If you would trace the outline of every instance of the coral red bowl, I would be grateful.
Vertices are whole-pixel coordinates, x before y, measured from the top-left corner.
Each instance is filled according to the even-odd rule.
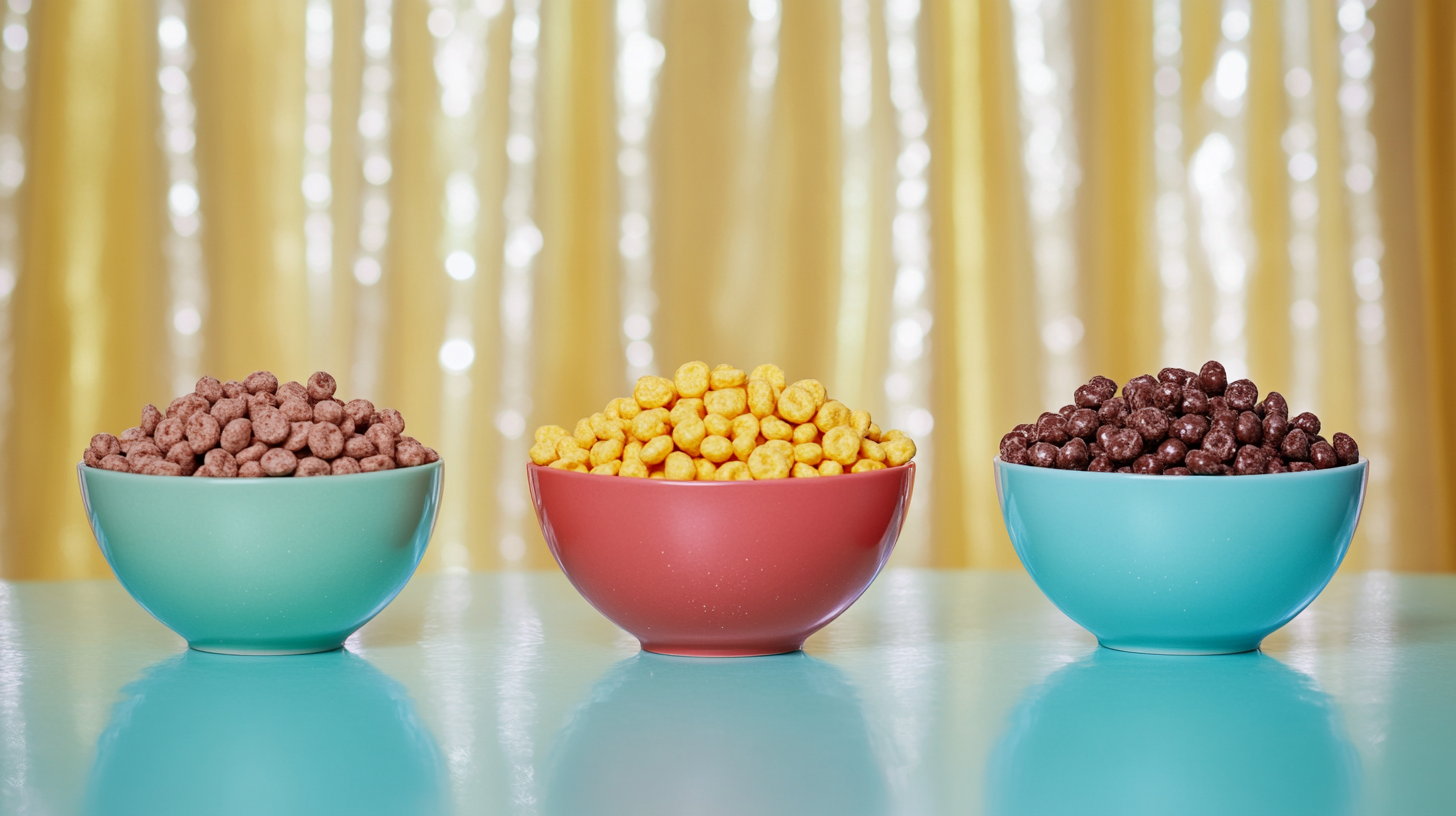
[[[790,652],[848,608],[868,588],[888,558],[901,529],[913,488],[914,464],[829,478],[728,482],[676,482],[599,476],[528,465],[528,479],[539,523],[555,559],[574,586],[599,612],[636,637],[646,651],[687,656],[748,656]]]

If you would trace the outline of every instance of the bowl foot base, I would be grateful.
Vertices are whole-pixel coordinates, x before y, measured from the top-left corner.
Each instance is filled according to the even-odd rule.
[[[311,654],[333,651],[342,648],[342,643],[336,645],[297,649],[280,649],[276,650],[264,649],[241,648],[213,645],[202,646],[189,644],[189,648],[199,651],[218,654],[240,656],[277,656]]]
[[[770,644],[763,644],[751,646],[721,647],[698,647],[642,643],[641,646],[644,651],[663,655],[693,657],[745,657],[775,655],[796,652],[802,648],[802,643]]]
[[[1236,642],[1219,645],[1184,648],[1172,646],[1141,644],[1134,642],[1111,642],[1099,640],[1099,646],[1118,651],[1143,654],[1175,656],[1192,656],[1237,654],[1250,652],[1258,650],[1261,642]]]

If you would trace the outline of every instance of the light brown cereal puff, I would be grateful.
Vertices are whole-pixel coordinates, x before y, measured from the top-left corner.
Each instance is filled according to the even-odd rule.
[[[244,379],[244,384],[250,394],[267,393],[272,394],[276,392],[279,383],[275,375],[267,371],[255,371]]]
[[[238,464],[232,454],[220,448],[215,448],[208,451],[204,459],[205,465],[214,477],[221,478],[232,478],[237,476],[238,470]]]
[[[276,393],[277,398],[281,404],[291,399],[297,399],[308,403],[309,399],[306,387],[295,381],[289,381],[278,386]]]
[[[161,422],[164,417],[162,413],[155,405],[149,403],[142,408],[141,421],[139,426],[145,434],[150,435],[154,432],[157,424]]]
[[[263,455],[259,461],[266,475],[272,477],[290,476],[295,470],[299,461],[292,452],[279,448],[273,448]]]
[[[336,379],[328,373],[323,371],[316,371],[308,378],[306,386],[307,397],[316,403],[333,397],[337,387]]]
[[[204,376],[197,381],[194,392],[208,401],[209,404],[215,403],[225,396],[222,383],[215,378],[208,376]]]
[[[296,477],[302,477],[325,476],[332,474],[332,468],[330,464],[324,460],[316,457],[307,457],[299,461],[295,474]]]

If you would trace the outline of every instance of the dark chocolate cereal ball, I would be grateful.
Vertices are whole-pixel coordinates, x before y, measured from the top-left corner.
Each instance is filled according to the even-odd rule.
[[[1156,454],[1166,467],[1176,466],[1182,463],[1188,451],[1188,446],[1179,439],[1170,437],[1162,441],[1157,447]]]
[[[1091,460],[1087,468],[1088,472],[1098,472],[1105,473],[1112,472],[1114,469],[1112,462],[1106,455],[1100,455]]]
[[[1303,429],[1295,428],[1290,430],[1280,445],[1280,452],[1284,459],[1289,462],[1308,460],[1310,452],[1310,442],[1309,437]]]
[[[1192,475],[1221,475],[1223,470],[1222,463],[1217,456],[1207,451],[1201,450],[1190,450],[1185,457],[1185,465]]]
[[[1287,435],[1289,426],[1286,416],[1280,413],[1267,411],[1267,400],[1266,403],[1266,414],[1262,422],[1263,434],[1263,443],[1277,451],[1279,446]]]
[[[1219,396],[1223,395],[1227,386],[1227,375],[1224,366],[1216,361],[1209,361],[1202,366],[1197,382],[1202,389],[1210,396]]]
[[[1071,437],[1088,440],[1093,438],[1099,426],[1099,420],[1096,412],[1089,408],[1080,408],[1073,413],[1068,422],[1068,431]]]
[[[1056,461],[1056,467],[1065,470],[1085,470],[1090,460],[1088,449],[1085,441],[1079,438],[1073,438],[1059,451]]]
[[[1059,451],[1056,446],[1047,442],[1039,442],[1028,450],[1028,460],[1031,465],[1038,467],[1049,468],[1055,465]]]
[[[1310,412],[1304,412],[1293,418],[1290,422],[1291,427],[1302,430],[1311,437],[1319,435],[1321,428],[1321,424],[1319,418],[1314,414]]]
[[[1145,442],[1155,444],[1162,441],[1168,435],[1169,421],[1166,415],[1156,407],[1148,407],[1133,412],[1126,420],[1126,427],[1136,431]]]
[[[1065,444],[1069,437],[1066,419],[1057,414],[1046,414],[1037,422],[1037,433],[1038,441],[1055,445]]]
[[[1340,463],[1335,449],[1327,442],[1320,441],[1313,444],[1310,449],[1310,462],[1318,469],[1327,469],[1337,467]]]
[[[1120,463],[1133,462],[1143,451],[1143,439],[1135,430],[1128,428],[1119,429],[1108,435],[1107,440],[1104,446],[1108,456],[1113,462]]]
[[[1154,406],[1163,411],[1169,413],[1175,412],[1181,404],[1183,399],[1183,386],[1175,382],[1160,382],[1153,392],[1153,400]]]
[[[1220,462],[1228,462],[1234,459],[1238,448],[1237,441],[1232,433],[1220,427],[1215,427],[1205,436],[1202,445],[1202,449],[1218,457]]]
[[[1137,458],[1132,467],[1132,472],[1137,474],[1154,475],[1161,475],[1164,470],[1164,464],[1154,455],[1146,454]]]
[[[1110,425],[1118,428],[1122,427],[1124,418],[1130,413],[1126,400],[1120,397],[1113,397],[1104,401],[1098,412],[1099,420],[1103,425]]]
[[[1154,406],[1154,395],[1157,384],[1143,379],[1148,375],[1144,375],[1136,380],[1130,382],[1124,386],[1123,395],[1130,410],[1134,412],[1141,409]]]
[[[1333,438],[1333,448],[1339,460],[1342,465],[1353,465],[1359,462],[1359,450],[1356,441],[1349,435],[1342,433],[1336,433]]]
[[[1283,396],[1278,391],[1272,391],[1268,393],[1263,401],[1265,408],[1264,415],[1267,416],[1272,413],[1282,414],[1287,420],[1289,411],[1287,402]]]
[[[1250,444],[1240,448],[1235,458],[1234,467],[1236,473],[1240,475],[1254,475],[1266,472],[1269,457],[1267,451],[1260,447]]]
[[[1262,443],[1263,437],[1263,425],[1257,414],[1250,410],[1246,410],[1239,415],[1236,422],[1235,433],[1236,438],[1242,445],[1258,445]]]
[[[1240,379],[1228,385],[1224,395],[1227,406],[1237,412],[1252,411],[1258,401],[1258,389],[1252,381],[1247,379]]]
[[[1201,444],[1210,427],[1210,423],[1205,417],[1195,414],[1186,414],[1170,423],[1170,434],[1182,441],[1191,449]]]

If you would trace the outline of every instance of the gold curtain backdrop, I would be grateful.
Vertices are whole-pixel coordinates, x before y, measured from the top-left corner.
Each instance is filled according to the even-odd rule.
[[[426,570],[550,567],[521,478],[531,427],[572,422],[628,391],[632,377],[695,359],[746,367],[770,361],[921,437],[921,480],[896,565],[1005,568],[1017,564],[998,513],[990,464],[1002,432],[1068,400],[1074,385],[1099,372],[1117,379],[1217,358],[1357,438],[1373,463],[1368,502],[1347,569],[1450,570],[1456,565],[1451,523],[1456,287],[1456,56],[1456,8],[1442,0],[983,0],[432,0],[7,0],[0,58],[0,430],[4,446],[0,575],[16,580],[108,576],[81,510],[73,467],[91,434],[133,426],[143,403],[165,404],[201,374],[237,379],[260,367],[297,380],[320,368],[338,376],[341,393],[401,409],[413,433],[447,460],[446,497]]]

